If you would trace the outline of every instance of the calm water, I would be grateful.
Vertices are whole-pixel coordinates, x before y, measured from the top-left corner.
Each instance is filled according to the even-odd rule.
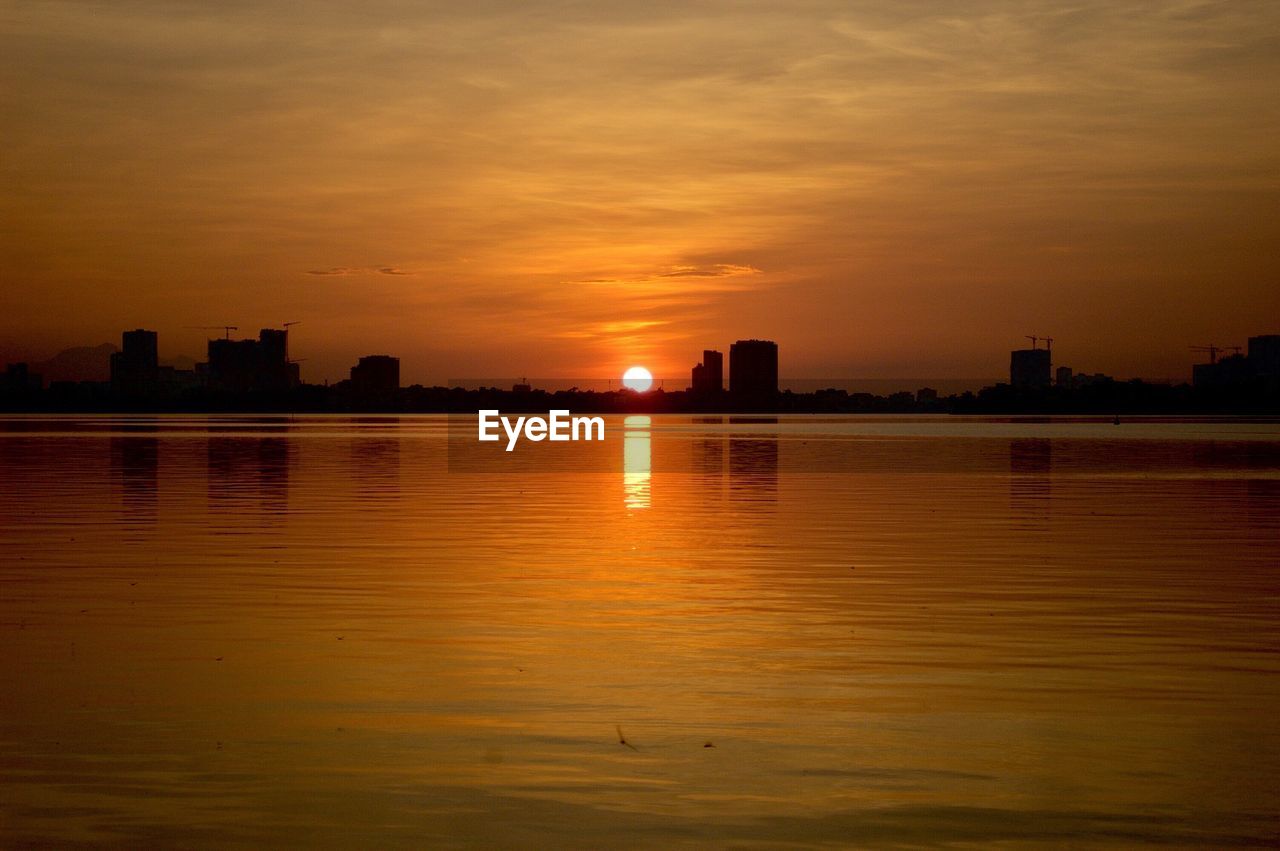
[[[1238,422],[1010,422],[944,418],[614,419],[580,471],[450,472],[445,418],[0,418],[0,846],[33,844],[616,847],[1003,846],[1263,845],[1280,842],[1280,424]]]

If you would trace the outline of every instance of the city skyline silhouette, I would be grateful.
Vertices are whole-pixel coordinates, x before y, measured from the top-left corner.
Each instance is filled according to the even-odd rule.
[[[0,14],[0,775],[0,847],[468,849],[1266,847],[1280,832],[1280,153],[1280,4],[1270,0],[650,0],[219,0],[18,0]]]
[[[849,380],[810,380],[808,391],[786,385],[779,378],[779,346],[774,340],[738,340],[729,346],[727,373],[722,352],[705,348],[684,381],[647,377],[645,387],[630,387],[626,378],[576,381],[571,379],[457,380],[431,386],[402,384],[400,358],[386,354],[364,355],[349,369],[349,378],[331,384],[304,383],[299,361],[290,356],[290,322],[280,329],[262,328],[256,338],[231,339],[232,326],[223,327],[224,335],[207,340],[207,359],[184,370],[160,361],[157,331],[139,328],[121,333],[121,348],[110,353],[108,381],[49,381],[27,363],[9,363],[0,382],[0,405],[12,410],[229,410],[361,411],[465,413],[495,406],[527,412],[558,407],[585,412],[689,413],[706,412],[877,413],[1262,413],[1280,411],[1280,335],[1252,335],[1245,347],[1191,346],[1191,351],[1207,351],[1210,361],[1193,366],[1190,382],[1121,381],[1102,373],[1083,373],[1054,360],[1051,337],[1026,335],[1032,346],[1010,351],[1008,380],[951,394],[929,385],[882,394],[848,390]]]
[[[408,384],[457,375],[612,376],[634,362],[671,377],[708,341],[763,338],[781,341],[795,376],[985,376],[1010,348],[1006,336],[1050,332],[1088,356],[1076,370],[1150,379],[1182,376],[1187,344],[1244,343],[1262,317],[1279,315],[1276,120],[1270,105],[1280,62],[1266,40],[1280,16],[1270,4],[1160,5],[1136,15],[1116,6],[986,2],[961,14],[937,0],[905,7],[818,2],[782,13],[766,4],[651,7],[645,14],[600,4],[559,4],[543,15],[510,0],[448,10],[375,0],[363,14],[325,2],[300,21],[281,0],[218,9],[143,1],[95,9],[26,3],[3,25],[7,147],[0,239],[0,362],[41,361],[72,345],[95,345],[137,325],[162,332],[162,357],[201,356],[201,326],[271,327],[302,321],[314,380],[338,379],[359,356],[385,350],[413,365]]]

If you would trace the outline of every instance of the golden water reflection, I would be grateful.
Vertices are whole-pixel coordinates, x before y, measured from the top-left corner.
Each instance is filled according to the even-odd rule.
[[[0,796],[0,846],[669,847],[1078,847],[1267,845],[1280,807],[1280,632],[1275,565],[1280,557],[1280,430],[1230,423],[1115,428],[1111,426],[790,418],[703,421],[657,416],[607,422],[609,438],[578,472],[447,473],[445,421],[423,416],[360,423],[337,417],[256,420],[166,417],[113,432],[99,421],[0,424]]]
[[[635,415],[624,418],[623,463],[623,475],[624,503],[628,509],[642,509],[649,508],[651,503],[651,473],[652,457],[650,428],[651,417]]]

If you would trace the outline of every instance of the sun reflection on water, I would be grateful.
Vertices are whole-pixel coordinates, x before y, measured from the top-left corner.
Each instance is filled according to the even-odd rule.
[[[629,416],[624,419],[623,473],[624,503],[628,509],[642,509],[650,507],[651,501],[650,479],[651,475],[651,445],[650,434],[651,418],[647,416]]]

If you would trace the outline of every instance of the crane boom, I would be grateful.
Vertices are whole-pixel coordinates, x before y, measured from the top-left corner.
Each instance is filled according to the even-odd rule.
[[[239,326],[229,325],[213,326],[208,325],[204,326],[184,326],[191,329],[206,330],[223,330],[225,334],[225,339],[229,339],[230,331],[233,330],[239,330]]]

